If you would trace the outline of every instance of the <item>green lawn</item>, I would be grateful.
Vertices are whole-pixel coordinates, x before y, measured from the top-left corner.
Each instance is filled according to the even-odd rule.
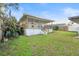
[[[65,55],[70,55],[68,56],[73,55],[78,55],[79,57],[79,39],[75,39],[74,36],[75,38],[76,33],[70,32],[57,31],[57,32],[50,33],[47,35],[36,35],[28,37],[26,36],[21,36],[16,39],[10,40],[6,43],[4,44],[6,45],[0,44],[0,55],[7,55],[22,56],[31,56],[32,55],[37,56],[41,55],[42,56],[46,55],[47,57],[48,55],[53,56],[58,55],[56,56]]]

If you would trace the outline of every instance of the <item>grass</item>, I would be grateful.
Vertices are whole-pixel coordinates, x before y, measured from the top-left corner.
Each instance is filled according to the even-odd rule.
[[[75,38],[76,33],[70,32],[56,31],[57,32],[50,33],[47,35],[36,35],[28,37],[26,36],[21,36],[16,39],[12,40],[9,40],[7,43],[3,44],[0,45],[0,55],[5,55],[8,56],[6,55],[19,56],[76,56],[74,55],[78,56],[77,55],[79,56],[79,39],[75,39],[74,36]]]

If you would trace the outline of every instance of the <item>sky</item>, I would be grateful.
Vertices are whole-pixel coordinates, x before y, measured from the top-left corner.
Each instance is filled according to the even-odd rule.
[[[22,17],[23,14],[27,14],[40,17],[42,18],[54,20],[55,22],[62,23],[68,23],[69,22],[68,17],[77,16],[79,15],[79,4],[77,3],[20,3],[19,6],[19,10],[17,11],[13,11],[12,15],[13,14],[18,20]]]

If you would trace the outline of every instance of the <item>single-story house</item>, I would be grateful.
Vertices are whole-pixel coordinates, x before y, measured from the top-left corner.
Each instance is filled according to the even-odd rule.
[[[27,36],[38,34],[45,34],[46,33],[47,35],[48,32],[52,32],[53,30],[51,26],[53,22],[53,20],[45,19],[34,16],[26,14],[24,14],[21,18],[19,22],[19,25],[24,28],[24,31],[25,35],[29,35]]]
[[[68,31],[75,31],[79,32],[79,16],[75,16],[73,17],[69,17],[70,22],[71,21],[69,25],[68,26]]]

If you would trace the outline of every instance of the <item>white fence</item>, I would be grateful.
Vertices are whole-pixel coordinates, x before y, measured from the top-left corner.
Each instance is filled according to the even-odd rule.
[[[25,35],[29,35],[27,36],[38,34],[43,34],[43,30],[42,32],[41,29],[25,29]]]

